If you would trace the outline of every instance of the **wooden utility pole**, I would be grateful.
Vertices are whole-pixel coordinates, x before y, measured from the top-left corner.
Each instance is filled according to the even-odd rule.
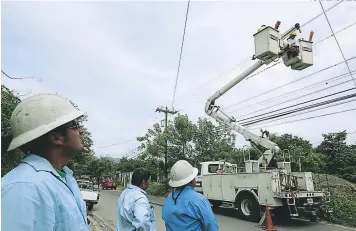
[[[157,108],[156,111],[157,112],[165,113],[165,126],[164,133],[166,134],[165,145],[165,156],[164,169],[165,181],[167,181],[168,177],[168,136],[167,138],[168,132],[167,128],[168,126],[168,114],[172,114],[172,115],[177,113],[179,111],[169,110],[166,106],[164,110],[162,106],[161,108]]]

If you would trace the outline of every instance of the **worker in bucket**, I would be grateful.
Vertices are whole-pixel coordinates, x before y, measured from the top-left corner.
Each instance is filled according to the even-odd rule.
[[[17,105],[12,114],[10,122],[13,139],[8,147],[8,151],[18,148],[27,155],[19,165],[1,179],[2,214],[1,231],[42,231],[55,230],[78,231],[90,231],[87,221],[86,206],[72,171],[66,166],[71,158],[84,150],[80,136],[80,125],[76,120],[84,114],[80,111],[69,101],[57,95],[45,94],[39,94],[26,99]]]
[[[198,168],[193,168],[190,163],[184,160],[179,160],[172,166],[169,184],[174,189],[172,193],[169,194],[162,208],[162,217],[165,222],[166,228],[167,231],[185,231],[189,230],[204,231],[215,231],[219,230],[219,227],[209,201],[201,194],[194,190],[195,184],[195,178],[198,173]]]
[[[156,231],[155,224],[154,209],[150,205],[148,200],[146,191],[148,187],[151,180],[151,175],[149,171],[145,169],[141,168],[134,171],[132,175],[131,182],[127,187],[121,194],[118,200],[118,207],[116,223],[117,227],[117,231],[131,231],[135,230],[146,231]]]
[[[288,49],[287,54],[288,58],[294,57],[298,56],[299,52],[299,47],[296,43],[296,35],[297,35],[295,31],[291,33],[287,39]]]

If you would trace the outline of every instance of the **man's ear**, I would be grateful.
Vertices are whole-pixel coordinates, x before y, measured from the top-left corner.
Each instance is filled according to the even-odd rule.
[[[51,132],[49,135],[49,139],[50,143],[54,144],[55,145],[60,145],[64,144],[65,140],[64,136],[56,132]]]

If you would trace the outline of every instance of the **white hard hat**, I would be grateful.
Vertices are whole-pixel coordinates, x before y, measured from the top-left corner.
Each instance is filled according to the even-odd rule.
[[[178,160],[172,167],[170,174],[170,178],[169,185],[174,188],[182,186],[187,184],[193,180],[197,175],[198,173],[198,169],[193,167],[190,163],[185,160]]]
[[[12,114],[10,123],[11,125],[11,130],[13,139],[10,144],[8,150],[9,151],[19,147],[49,132],[54,129],[75,119],[83,115],[84,113],[73,106],[69,100],[54,94],[38,94],[40,95],[35,95],[24,100],[18,105],[17,105]]]

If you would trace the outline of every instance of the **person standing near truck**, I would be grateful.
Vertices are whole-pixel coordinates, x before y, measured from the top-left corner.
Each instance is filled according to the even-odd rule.
[[[80,126],[76,120],[84,114],[72,105],[70,101],[57,95],[45,94],[39,94],[23,100],[13,111],[10,123],[13,138],[7,151],[18,148],[27,155],[19,165],[1,179],[1,194],[2,200],[1,207],[2,211],[1,230],[6,231],[42,231],[55,230],[78,231],[90,231],[87,221],[86,206],[82,198],[80,190],[71,170],[66,166],[71,158],[83,150],[83,146],[80,136]]]
[[[149,171],[145,169],[141,168],[134,171],[132,175],[131,183],[127,187],[120,195],[118,202],[117,221],[116,225],[117,227],[117,231],[132,231],[136,230],[143,231],[156,231],[155,222],[154,212],[153,208],[149,203],[146,191],[148,187],[151,180],[151,175]]]
[[[184,160],[179,160],[172,166],[171,173],[171,178],[169,182],[169,185],[174,188],[174,191],[168,195],[162,209],[162,217],[165,222],[167,231],[181,231],[185,230],[206,231],[218,231],[219,227],[217,223],[216,218],[211,208],[209,201],[201,194],[194,190],[195,183],[195,178],[198,173],[198,168],[193,168],[190,163]]]

